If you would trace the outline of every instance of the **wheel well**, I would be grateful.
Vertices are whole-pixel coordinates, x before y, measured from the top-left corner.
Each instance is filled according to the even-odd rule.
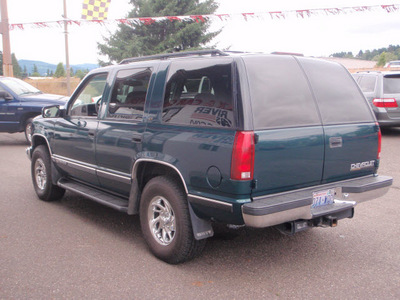
[[[186,189],[182,178],[178,172],[173,168],[167,165],[151,162],[141,162],[137,169],[136,176],[138,183],[140,192],[142,192],[146,184],[153,178],[159,176],[167,176],[175,180],[186,193]]]
[[[40,145],[45,145],[48,149],[48,145],[44,137],[40,136],[33,136],[32,141],[32,147],[35,148]]]

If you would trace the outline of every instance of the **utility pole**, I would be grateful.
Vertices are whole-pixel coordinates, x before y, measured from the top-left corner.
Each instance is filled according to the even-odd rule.
[[[3,50],[3,72],[4,76],[14,77],[13,76],[13,70],[11,54],[10,46],[9,27],[8,15],[7,4],[7,0],[0,0],[1,17],[0,32],[2,34]]]
[[[66,75],[67,91],[67,95],[70,96],[71,95],[70,76],[69,54],[68,43],[68,26],[67,13],[66,0],[63,0],[64,8],[64,14],[63,16],[64,20],[65,38],[65,42],[66,62]],[[6,0],[1,0],[4,1]]]

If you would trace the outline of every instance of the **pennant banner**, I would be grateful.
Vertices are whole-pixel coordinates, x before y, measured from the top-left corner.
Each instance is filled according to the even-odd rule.
[[[400,12],[400,4],[365,6],[334,8],[311,9],[299,10],[278,11],[255,13],[223,14],[194,15],[186,16],[170,16],[156,17],[136,18],[107,20],[108,7],[111,0],[84,0],[81,20],[63,20],[44,22],[10,24],[10,30],[18,30],[62,27],[65,21],[70,25],[80,26],[90,24],[104,25],[113,24],[124,24],[128,26],[143,25],[149,25],[168,21],[171,22],[192,22],[203,23],[207,21],[221,21],[225,22],[240,19],[245,21],[270,19],[275,20],[283,20],[292,17],[303,19],[315,16],[332,16],[344,14],[349,14],[367,12],[384,12],[389,13]]]

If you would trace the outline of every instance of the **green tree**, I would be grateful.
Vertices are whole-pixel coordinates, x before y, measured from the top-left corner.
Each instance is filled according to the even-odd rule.
[[[76,77],[80,78],[78,79],[83,79],[88,72],[85,72],[80,69],[76,71],[75,76]]]
[[[22,77],[22,73],[21,68],[19,64],[15,54],[13,52],[11,56],[13,68],[13,76],[16,77],[20,78]]]
[[[62,62],[60,62],[57,66],[54,75],[56,78],[63,77],[65,77],[65,70]]]
[[[208,21],[203,22],[194,20],[190,22],[182,21],[173,21],[168,20],[160,22],[155,22],[151,24],[133,24],[132,27],[122,24],[120,24],[115,34],[107,38],[104,38],[105,44],[98,43],[99,53],[108,57],[109,61],[108,63],[117,62],[125,58],[156,54],[158,53],[199,49],[206,46],[220,31],[216,32],[208,32],[210,24]],[[170,16],[193,15],[201,15],[214,13],[218,6],[214,0],[207,0],[203,1],[197,0],[130,0],[133,7],[132,11],[128,14],[128,18]],[[107,64],[100,61],[101,65]]]
[[[39,74],[38,69],[36,65],[37,64],[34,64],[33,71],[31,75],[33,77],[40,77],[40,72]]]
[[[386,63],[386,52],[384,52],[380,54],[377,62],[377,66],[379,67],[383,67]]]
[[[0,53],[0,76],[3,76],[3,54],[1,50]]]

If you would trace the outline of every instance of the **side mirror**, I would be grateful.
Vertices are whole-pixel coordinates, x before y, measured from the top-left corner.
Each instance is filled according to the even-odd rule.
[[[6,91],[0,91],[0,99],[9,100],[13,100],[14,98]]]
[[[42,111],[42,117],[45,118],[51,118],[62,117],[64,113],[64,109],[60,108],[60,105],[55,105],[51,106],[48,106],[43,108]]]

